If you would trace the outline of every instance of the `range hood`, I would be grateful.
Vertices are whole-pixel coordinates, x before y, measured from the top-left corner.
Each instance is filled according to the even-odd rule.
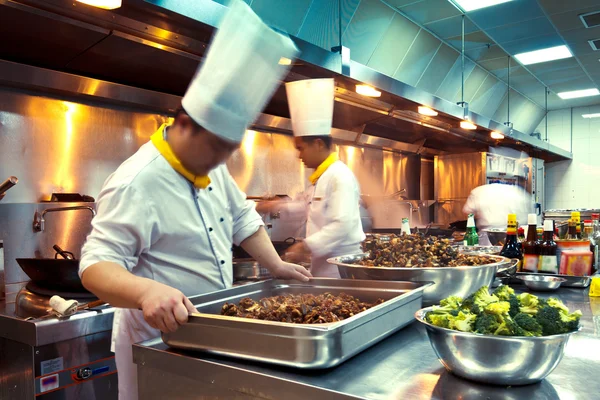
[[[203,56],[215,28],[226,11],[225,7],[211,0],[128,0],[118,10],[108,11],[65,0],[0,0],[0,35],[11,40],[0,41],[0,82],[5,85],[71,93],[167,113],[173,112]],[[506,138],[501,145],[528,152],[531,156],[550,161],[571,159],[570,153],[528,135],[514,131],[510,135],[505,126],[473,113],[469,117],[484,130],[467,131],[457,128],[463,111],[459,106],[386,76],[360,64],[348,60],[342,65],[342,55],[321,48],[299,39],[293,38],[302,53],[285,80],[290,81],[309,78],[332,77],[336,79],[336,101],[334,111],[334,135],[337,139],[365,146],[374,146],[429,156],[450,152],[454,153],[484,151],[497,143],[489,137],[488,130],[498,130],[505,133]],[[275,94],[257,124],[261,129],[290,132],[289,113],[283,85]],[[371,84],[383,92],[381,98],[373,99],[358,95],[353,88],[360,82]],[[420,115],[415,111],[421,103],[440,111],[439,115],[433,118]],[[55,81],[57,76],[66,81],[87,80],[82,90],[80,83],[71,82],[70,90]],[[45,74],[48,70],[60,72],[42,82],[31,77]]]

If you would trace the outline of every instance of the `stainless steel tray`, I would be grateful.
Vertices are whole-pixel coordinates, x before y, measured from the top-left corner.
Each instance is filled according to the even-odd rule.
[[[204,351],[209,353],[306,369],[330,368],[339,364],[402,328],[414,320],[414,314],[422,305],[422,293],[428,283],[369,281],[317,278],[305,283],[295,281],[269,280],[190,298],[200,314],[192,314],[187,324],[182,325],[175,333],[163,334],[162,339],[168,345],[175,348]],[[301,293],[320,294],[326,292],[337,294],[343,292],[368,302],[382,298],[386,302],[340,322],[318,325],[305,325],[230,317],[220,315],[221,306],[226,302],[239,302],[242,298],[249,297],[255,300],[270,296]]]
[[[593,275],[591,276],[582,277],[565,275],[557,274],[543,274],[548,276],[557,277],[566,279],[566,281],[561,284],[561,287],[578,288],[588,288],[591,282]],[[510,283],[518,284],[522,284],[522,281],[514,278],[512,278]],[[525,272],[517,272],[516,276],[531,275],[531,273]]]
[[[342,278],[348,279],[398,281],[425,282],[435,283],[424,290],[423,301],[424,305],[432,305],[451,295],[465,297],[485,285],[491,286],[494,279],[498,273],[505,273],[512,269],[516,269],[516,263],[505,257],[482,254],[481,255],[489,258],[495,262],[480,266],[437,267],[425,268],[404,268],[372,267],[355,264],[367,255],[366,253],[329,258],[328,263],[337,265]]]

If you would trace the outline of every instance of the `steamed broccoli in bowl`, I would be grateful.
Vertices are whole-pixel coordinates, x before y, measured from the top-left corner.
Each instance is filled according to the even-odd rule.
[[[464,299],[456,296],[451,296],[441,301],[439,306],[434,306],[425,316],[425,320],[433,325],[458,331],[501,336],[519,336],[534,337],[568,333],[579,329],[579,323],[582,313],[578,310],[571,313],[567,307],[559,300],[555,298],[544,300],[534,295],[527,293],[516,295],[513,289],[503,284],[490,294],[488,286],[484,286]]]

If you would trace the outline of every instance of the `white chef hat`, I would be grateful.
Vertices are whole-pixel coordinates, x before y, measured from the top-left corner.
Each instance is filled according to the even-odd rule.
[[[256,118],[276,89],[280,80],[287,71],[298,50],[290,38],[276,32],[261,21],[245,2],[234,0],[213,39],[204,62],[192,80],[182,101],[182,106],[194,121],[209,131],[232,142],[241,142],[246,129]]]
[[[310,79],[286,83],[286,91],[292,122],[294,136],[321,136],[330,135],[333,115],[335,82],[334,79]]]

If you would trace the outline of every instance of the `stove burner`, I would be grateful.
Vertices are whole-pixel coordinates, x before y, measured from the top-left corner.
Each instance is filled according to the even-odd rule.
[[[83,299],[90,300],[97,300],[97,297],[93,294],[89,292],[69,292],[57,290],[49,289],[41,286],[30,280],[25,287],[31,292],[39,295],[51,297],[51,296],[56,295],[60,296],[66,299],[72,299],[79,300]]]
[[[22,318],[35,317],[40,317],[49,313],[52,309],[48,303],[52,295],[58,295],[68,300],[76,300],[81,304],[85,304],[98,299],[92,293],[86,292],[77,292],[73,293],[57,291],[43,288],[31,281],[27,285],[20,290],[17,294],[15,302],[15,315]]]

